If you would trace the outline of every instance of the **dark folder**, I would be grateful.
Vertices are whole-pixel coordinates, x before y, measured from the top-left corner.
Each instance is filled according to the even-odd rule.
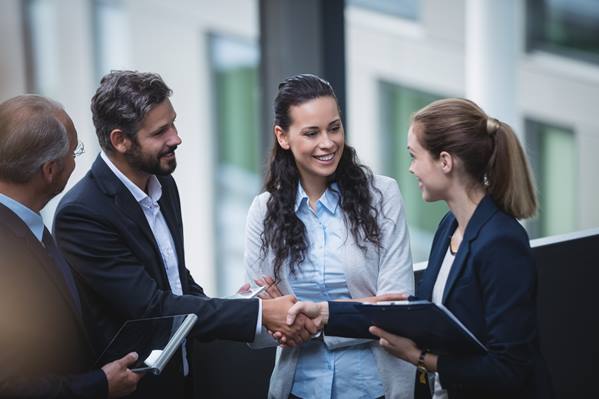
[[[180,315],[131,320],[125,322],[104,351],[97,362],[99,367],[118,359],[130,352],[137,352],[139,356],[137,362],[129,367],[134,372],[149,372],[159,375],[173,355],[181,345],[197,320],[197,316],[193,314]]]
[[[356,308],[374,325],[394,334],[411,339],[421,348],[429,349],[434,353],[485,353],[487,349],[450,311],[442,305],[438,305],[428,301],[418,300],[410,301],[384,302],[376,304],[356,304]]]

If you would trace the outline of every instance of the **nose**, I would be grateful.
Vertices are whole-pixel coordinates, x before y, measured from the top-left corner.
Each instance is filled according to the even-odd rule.
[[[322,135],[322,139],[319,144],[319,145],[321,149],[327,149],[331,148],[335,145],[334,141],[330,138],[328,133],[326,132]]]
[[[170,130],[169,135],[168,145],[171,146],[177,146],[181,144],[182,140],[178,134],[178,132],[175,126],[173,125]]]
[[[412,174],[414,174],[413,163],[411,160],[409,168],[409,172]]]

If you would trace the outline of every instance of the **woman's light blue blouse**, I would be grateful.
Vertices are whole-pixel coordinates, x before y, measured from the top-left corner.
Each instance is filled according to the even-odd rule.
[[[317,302],[351,298],[346,282],[342,252],[349,234],[339,203],[338,187],[334,183],[325,192],[317,202],[315,212],[309,205],[307,196],[300,184],[298,187],[295,209],[296,214],[305,225],[308,242],[308,248],[304,262],[300,264],[295,275],[289,276],[289,282],[298,300]],[[329,350],[322,340],[312,340],[302,345],[291,392],[300,398],[328,398],[371,399],[385,395],[384,387],[378,372],[377,365],[369,344],[364,344]],[[364,265],[364,267],[377,267],[377,265]]]

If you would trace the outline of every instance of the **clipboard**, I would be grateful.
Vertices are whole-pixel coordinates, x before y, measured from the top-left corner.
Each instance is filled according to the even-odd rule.
[[[414,341],[419,347],[428,349],[437,354],[458,353],[484,353],[488,351],[485,345],[471,332],[446,308],[442,305],[438,305],[426,300],[418,300],[414,301],[404,301],[382,302],[375,304],[355,304],[356,308],[374,325],[394,334],[408,338]]]
[[[159,375],[182,343],[194,325],[198,316],[194,314],[179,315],[129,320],[125,322],[99,357],[96,363],[99,367],[118,359],[130,352],[137,352],[139,356],[135,364],[128,367],[135,372],[148,372]]]

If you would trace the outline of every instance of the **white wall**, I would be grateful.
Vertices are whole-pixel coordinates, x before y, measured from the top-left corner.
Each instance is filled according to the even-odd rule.
[[[218,33],[253,39],[258,37],[258,6],[256,0],[184,0],[167,2],[159,0],[125,0],[123,4],[127,13],[128,37],[123,39],[129,41],[131,51],[128,68],[159,73],[173,90],[172,102],[178,114],[177,126],[183,142],[178,151],[178,167],[175,173],[181,195],[186,249],[186,262],[193,276],[209,294],[216,292],[216,271],[214,267],[214,223],[213,185],[214,181],[213,100],[207,45],[209,33]],[[98,83],[95,76],[91,2],[78,0],[55,0],[56,14],[56,31],[51,33],[61,45],[51,61],[56,63],[56,92],[47,93],[62,103],[71,116],[86,147],[86,154],[77,160],[77,165],[67,189],[80,179],[88,170],[99,150],[91,118],[90,102]],[[25,60],[21,4],[20,0],[1,0],[0,8],[0,101],[26,91]],[[44,213],[47,225],[51,222],[57,199],[50,203]]]
[[[388,15],[381,15],[353,5],[346,9],[348,121],[351,142],[357,149],[361,159],[376,171],[381,171],[382,165],[379,154],[380,108],[377,83],[382,80],[448,96],[466,96],[465,61],[466,1],[422,0],[422,12],[420,21],[414,22]],[[521,131],[523,118],[533,118],[571,128],[575,131],[579,157],[578,229],[599,226],[599,208],[596,204],[599,192],[596,175],[599,169],[596,163],[596,154],[599,150],[599,120],[596,116],[599,103],[599,66],[545,53],[526,54],[522,50],[516,63],[516,113],[521,118],[515,127]],[[523,48],[524,22],[524,8],[518,8],[511,28],[521,33],[520,41],[514,45]]]

